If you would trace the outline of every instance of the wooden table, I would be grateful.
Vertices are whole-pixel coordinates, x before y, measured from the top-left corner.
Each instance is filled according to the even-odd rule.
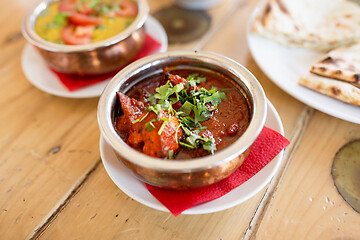
[[[303,104],[284,92],[270,81],[255,63],[249,51],[246,40],[246,24],[258,0],[226,0],[219,6],[208,11],[212,19],[211,27],[203,37],[188,43],[171,45],[168,49],[200,49],[216,52],[232,58],[245,66],[258,78],[265,90],[267,96],[279,113],[285,129],[285,134],[291,143],[286,150],[281,168],[268,186],[251,198],[238,206],[216,213],[200,215],[182,215],[175,217],[168,213],[155,210],[138,203],[126,195],[111,181],[102,164],[99,151],[99,133],[96,116],[98,98],[82,99],[72,99],[53,96],[41,91],[29,83],[21,69],[21,57],[26,41],[21,34],[21,22],[26,12],[37,0],[0,1],[0,72],[1,80],[0,151],[0,239],[173,239],[280,239],[360,239],[360,215],[351,208],[336,191],[330,172],[333,158],[338,149],[351,140],[360,137],[360,126],[327,115]],[[173,3],[169,0],[149,0],[152,14]]]

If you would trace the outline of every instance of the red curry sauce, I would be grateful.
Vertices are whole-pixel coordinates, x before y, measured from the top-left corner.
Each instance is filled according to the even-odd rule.
[[[204,129],[199,130],[199,135],[206,138],[211,139],[216,146],[216,150],[211,152],[207,151],[202,148],[192,149],[182,146],[175,146],[178,141],[182,141],[186,135],[180,130],[176,135],[174,129],[180,129],[178,120],[169,117],[171,124],[165,125],[166,133],[162,132],[161,135],[157,134],[162,121],[156,123],[156,132],[151,132],[144,130],[144,126],[153,118],[157,118],[155,112],[147,113],[146,108],[149,106],[148,95],[156,93],[155,89],[164,84],[165,74],[159,74],[151,77],[141,82],[130,89],[123,98],[127,98],[128,103],[133,102],[128,107],[124,100],[120,100],[123,114],[116,117],[116,127],[119,134],[130,146],[151,156],[163,158],[169,158],[170,155],[160,153],[154,150],[145,151],[149,144],[157,145],[162,151],[170,149],[174,150],[174,154],[171,158],[180,159],[189,159],[208,155],[225,148],[238,139],[244,132],[247,128],[250,122],[250,110],[248,101],[242,90],[227,77],[221,74],[213,72],[180,69],[182,70],[172,70],[171,74],[180,76],[183,82],[190,74],[197,74],[202,77],[206,78],[206,82],[201,82],[195,87],[198,89],[204,88],[209,90],[215,87],[220,91],[226,94],[226,99],[222,99],[220,103],[216,105],[216,110],[212,111],[210,116],[206,120],[200,122]],[[132,116],[130,120],[124,117],[127,108],[130,108]],[[138,138],[142,138],[145,134],[147,139],[152,139],[151,144]],[[182,103],[180,102],[173,104],[174,109]],[[164,114],[168,117],[166,111],[158,114]],[[135,142],[128,142],[135,138]],[[190,117],[195,116],[191,112]],[[152,140],[161,137],[162,139]],[[132,134],[128,134],[132,131]],[[135,124],[131,123],[138,122]]]

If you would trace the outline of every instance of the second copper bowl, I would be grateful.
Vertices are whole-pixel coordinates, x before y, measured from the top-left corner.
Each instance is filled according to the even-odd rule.
[[[112,72],[118,70],[130,62],[141,50],[145,41],[146,35],[144,24],[148,16],[149,8],[146,0],[137,0],[138,10],[138,14],[132,24],[123,31],[116,35],[105,40],[99,42],[88,44],[75,46],[58,44],[49,42],[37,35],[34,29],[34,24],[38,15],[51,3],[57,0],[48,0],[42,2],[33,9],[24,19],[22,27],[22,33],[29,42],[36,47],[48,65],[53,69],[62,73],[80,75],[97,75]]]

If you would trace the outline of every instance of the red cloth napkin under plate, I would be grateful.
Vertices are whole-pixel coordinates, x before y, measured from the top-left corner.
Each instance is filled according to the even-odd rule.
[[[248,156],[241,166],[232,174],[229,177],[211,185],[191,190],[179,191],[171,190],[157,187],[146,184],[146,186],[150,193],[162,203],[166,207],[167,207],[174,216],[181,214],[184,210],[188,209],[196,205],[216,199],[226,194],[252,177],[262,169],[286,147],[289,143],[289,141],[279,133],[269,128],[264,127],[258,138],[255,141]]]
[[[57,76],[58,78],[62,83],[70,92],[75,91],[84,87],[92,85],[103,81],[113,77],[120,69],[114,72],[102,75],[96,76],[79,76],[66,74],[58,72],[52,69],[51,69]],[[147,34],[144,45],[142,49],[133,60],[134,61],[146,56],[149,55],[157,50],[161,47],[161,44],[148,34]]]

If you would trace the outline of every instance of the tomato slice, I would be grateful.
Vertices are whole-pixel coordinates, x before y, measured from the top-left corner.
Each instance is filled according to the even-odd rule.
[[[92,33],[94,29],[93,26],[79,26],[69,25],[64,27],[61,33],[61,36],[64,42],[69,45],[81,45],[91,43]]]
[[[98,17],[90,16],[78,12],[74,12],[68,17],[68,21],[72,23],[72,24],[84,26],[91,25],[98,25],[102,23],[102,19]]]
[[[59,2],[58,9],[61,12],[73,12],[75,9],[77,5],[78,1],[79,0],[63,0]]]
[[[122,17],[136,17],[138,13],[138,9],[137,5],[133,2],[129,1],[122,1],[119,6],[121,10],[120,11],[116,11],[116,15]]]
[[[96,11],[97,10],[93,9],[90,8],[88,3],[85,3],[83,4],[77,8],[77,11],[86,15],[88,15],[96,13]]]
[[[59,2],[58,10],[61,12],[65,12],[69,13],[76,12],[82,13],[87,15],[91,14],[96,13],[96,10],[89,7],[89,3],[85,3],[81,4],[79,0],[63,0]]]

